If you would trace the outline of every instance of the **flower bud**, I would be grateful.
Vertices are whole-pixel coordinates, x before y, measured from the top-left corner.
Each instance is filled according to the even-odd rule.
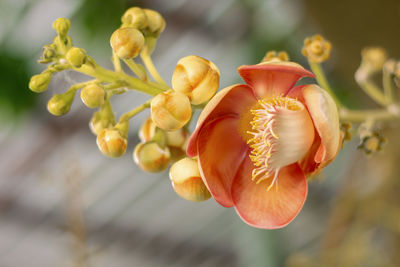
[[[115,30],[110,39],[110,43],[114,52],[116,53],[119,58],[126,59],[135,58],[139,53],[143,46],[145,41],[142,33],[138,30],[132,27],[125,27],[127,28],[122,28]]]
[[[270,61],[276,62],[280,62],[285,61],[283,62],[289,61],[289,57],[287,53],[284,51],[282,51],[278,53],[275,51],[268,51],[265,55],[261,62],[272,62]]]
[[[47,108],[50,113],[56,116],[59,116],[64,115],[69,112],[71,106],[74,99],[75,94],[75,90],[70,90],[72,91],[68,91],[63,94],[56,94],[48,101]]]
[[[56,57],[57,54],[55,45],[53,44],[51,45],[47,45],[43,46],[43,50],[42,57],[37,61],[40,63],[44,64],[48,63],[53,62]]]
[[[197,160],[189,158],[184,158],[177,162],[172,165],[170,169],[169,176],[173,187],[176,193],[181,197],[187,200],[192,201],[204,201],[210,198],[211,195],[204,183],[201,177],[198,166]]]
[[[141,126],[139,130],[139,138],[141,141],[142,142],[146,142],[151,141],[155,134],[157,127],[152,120],[151,117],[150,117],[145,120],[145,121]]]
[[[171,90],[169,90],[159,94],[152,99],[151,104],[151,117],[154,123],[160,128],[167,131],[176,130],[182,128],[189,120],[191,116],[191,107],[189,99],[182,93]]]
[[[143,9],[144,12],[147,18],[147,25],[146,30],[149,35],[158,36],[164,31],[166,24],[165,20],[164,19],[160,13],[154,10],[148,9]]]
[[[89,126],[93,134],[97,135],[101,133],[102,130],[112,127],[115,125],[115,116],[112,110],[111,104],[107,101],[100,109],[100,110],[94,113],[89,123]]]
[[[92,108],[100,107],[104,102],[105,94],[104,90],[100,85],[93,83],[82,88],[80,96],[82,101],[87,107]]]
[[[204,103],[211,99],[217,91],[219,84],[220,73],[219,70],[215,64],[201,57],[192,55],[180,59],[178,62],[172,77],[172,86],[174,90],[183,93],[188,96],[192,104],[197,105]]]
[[[168,167],[170,160],[171,155],[169,149],[160,145],[160,144],[154,141],[144,143],[140,143],[136,146],[134,151],[133,158],[136,164],[143,170],[149,172],[158,172],[162,171]]]
[[[71,47],[73,48],[69,49],[66,55],[66,60],[73,66],[78,68],[82,66],[85,63],[86,59],[86,54],[85,50],[75,47]]]
[[[367,155],[369,155],[376,152],[381,151],[386,144],[388,140],[379,133],[375,131],[376,132],[371,133],[371,135],[365,136],[361,136],[361,142],[358,147],[358,149],[360,149],[364,151]]]
[[[367,47],[362,50],[361,55],[362,59],[361,66],[360,68],[368,72],[368,73],[373,72],[380,71],[383,67],[384,64],[387,59],[387,54],[385,50],[383,48],[379,47]]]
[[[97,137],[97,144],[100,151],[105,155],[109,157],[114,157],[112,158],[120,157],[125,154],[127,146],[127,133],[123,130],[117,124],[115,127],[102,130],[100,134]]]
[[[186,129],[182,128],[174,131],[167,131],[165,132],[166,138],[166,142],[167,146],[171,147],[182,148],[180,149],[185,148],[186,143],[188,138],[188,133]]]
[[[52,25],[54,30],[60,35],[62,36],[66,36],[69,30],[70,26],[70,21],[66,18],[59,18],[55,20]]]
[[[331,50],[331,43],[323,38],[321,35],[314,35],[314,36],[310,38],[306,38],[304,41],[304,45],[302,49],[302,54],[306,57],[307,57],[310,62],[316,63],[320,63],[325,61],[329,59]]]
[[[121,18],[123,25],[127,27],[131,27],[139,29],[144,29],[148,24],[147,17],[143,9],[142,9],[138,7],[132,7],[127,10]]]
[[[32,76],[30,80],[29,85],[30,90],[35,91],[33,92],[39,93],[43,92],[47,89],[52,77],[51,73],[49,72],[43,72],[43,73],[36,75]]]

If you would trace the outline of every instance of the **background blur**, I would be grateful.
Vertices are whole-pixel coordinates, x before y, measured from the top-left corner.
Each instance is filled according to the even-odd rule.
[[[70,34],[76,46],[82,47],[102,65],[111,68],[109,38],[126,8],[136,5],[157,10],[165,16],[168,26],[160,39],[153,58],[163,77],[169,81],[178,58],[194,53],[211,60],[221,69],[221,88],[240,81],[235,69],[241,64],[257,64],[267,50],[287,50],[294,61],[307,65],[300,52],[304,38],[319,32],[334,44],[332,59],[324,65],[339,96],[351,107],[375,107],[352,80],[360,60],[360,50],[367,45],[386,47],[390,56],[400,59],[400,1],[356,0],[351,1],[285,0],[177,0],[107,1],[85,0],[0,0],[0,267],[109,266],[318,266],[400,266],[400,165],[399,124],[393,123],[382,129],[389,142],[384,152],[368,157],[356,149],[359,139],[355,138],[342,150],[335,162],[310,184],[308,199],[301,214],[285,229],[270,231],[254,229],[243,223],[232,209],[222,208],[211,199],[203,203],[191,203],[177,197],[170,184],[167,172],[155,175],[143,173],[132,161],[130,152],[120,159],[107,159],[98,151],[94,137],[87,126],[92,112],[76,100],[68,115],[56,119],[46,111],[46,103],[53,93],[64,90],[82,77],[69,72],[56,75],[47,93],[36,95],[27,88],[29,77],[44,68],[36,63],[44,44],[50,43],[54,35],[51,24],[57,17],[69,17],[72,23]],[[133,91],[131,97],[116,97],[117,112],[127,111],[147,98]],[[137,129],[148,114],[142,114],[132,121],[128,152],[138,143]]]

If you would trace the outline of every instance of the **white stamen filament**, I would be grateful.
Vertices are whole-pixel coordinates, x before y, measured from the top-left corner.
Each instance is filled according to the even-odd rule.
[[[314,128],[313,123],[306,109],[303,104],[295,99],[286,97],[276,97],[271,99],[264,99],[259,101],[260,106],[256,109],[250,110],[254,117],[250,123],[252,127],[252,131],[248,131],[253,137],[247,141],[252,149],[250,157],[255,167],[252,172],[252,178],[257,184],[267,179],[272,178],[271,182],[267,189],[268,191],[275,185],[278,190],[278,180],[279,172],[281,168],[296,162],[303,158],[310,148],[314,139]]]

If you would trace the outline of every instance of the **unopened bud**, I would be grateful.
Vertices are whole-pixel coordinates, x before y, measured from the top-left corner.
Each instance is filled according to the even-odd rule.
[[[81,99],[86,106],[90,108],[94,108],[99,107],[104,103],[105,94],[104,90],[100,85],[93,83],[82,88],[80,95]]]
[[[184,158],[177,162],[172,165],[170,169],[169,176],[173,187],[176,193],[181,197],[187,200],[192,201],[204,201],[210,198],[211,195],[204,183],[201,177],[198,166],[197,160],[189,158]]]
[[[139,29],[143,29],[148,26],[147,17],[145,13],[144,10],[138,7],[132,7],[127,10],[121,18],[123,25],[127,27],[131,27]]]
[[[302,49],[302,54],[306,57],[307,57],[310,62],[316,63],[320,63],[325,61],[329,59],[331,51],[331,43],[323,38],[321,35],[314,35],[314,36],[310,38],[306,38],[304,41],[304,45]]]
[[[188,96],[192,104],[197,105],[207,102],[214,96],[219,86],[219,82],[220,74],[219,70],[215,64],[201,57],[192,55],[183,58],[179,60],[172,77],[172,86],[174,90],[183,93]]]
[[[114,157],[112,158],[120,157],[125,154],[127,146],[127,135],[117,127],[113,127],[115,128],[110,128],[102,130],[100,134],[97,137],[97,145],[100,151],[105,155],[109,157]]]
[[[55,20],[52,25],[54,30],[60,35],[62,36],[66,36],[68,32],[70,27],[70,23],[69,19],[65,18],[59,18]]]
[[[156,36],[156,37],[160,35],[164,30],[165,29],[166,23],[162,15],[158,12],[154,10],[149,9],[145,9],[143,10],[147,18],[147,25],[146,30],[149,35]]]
[[[110,43],[114,52],[118,55],[117,56],[123,59],[127,59],[134,58],[138,55],[142,48],[145,42],[143,34],[138,30],[132,27],[125,27],[127,28],[122,28],[115,30],[110,39]]]
[[[186,143],[188,138],[188,133],[186,129],[182,128],[174,131],[165,131],[166,138],[166,142],[167,146],[171,147],[182,148],[180,149],[185,148]]]
[[[33,92],[39,93],[43,92],[47,89],[52,77],[51,73],[49,72],[43,72],[43,73],[36,75],[32,76],[30,80],[29,85],[30,90],[35,91]]]
[[[277,53],[276,51],[268,51],[265,55],[261,62],[269,62],[273,61],[274,62],[289,61],[289,57],[287,53],[288,52],[282,51]]]
[[[87,57],[86,54],[85,50],[77,47],[73,47],[69,49],[66,55],[66,58],[69,63],[73,66],[78,68],[82,66],[85,62]]]
[[[176,130],[181,128],[190,120],[191,114],[191,107],[190,102],[187,96],[182,93],[173,90],[169,90],[164,92],[160,93],[152,99],[151,104],[151,117],[154,123],[160,128],[167,131]]]
[[[72,91],[68,91],[63,94],[56,94],[48,101],[47,108],[50,113],[56,116],[59,116],[64,115],[69,112],[71,106],[74,99],[75,94],[75,90],[70,90]]]
[[[102,130],[113,127],[115,124],[115,116],[112,110],[110,102],[106,102],[100,109],[100,110],[94,113],[90,121],[89,126],[93,134],[97,135],[96,136],[100,134]]]
[[[150,141],[151,141],[155,134],[157,126],[155,124],[152,120],[150,116],[149,118],[147,118],[141,126],[139,130],[139,139],[144,143]]]
[[[159,172],[164,170],[168,167],[170,160],[171,155],[169,149],[160,145],[160,144],[154,141],[144,143],[140,143],[136,146],[134,151],[133,158],[136,164],[143,170],[149,172]]]
[[[369,73],[369,72],[373,72],[380,71],[383,67],[384,64],[387,59],[387,55],[386,50],[380,47],[367,47],[362,50],[361,55],[362,59],[360,68],[364,70]]]

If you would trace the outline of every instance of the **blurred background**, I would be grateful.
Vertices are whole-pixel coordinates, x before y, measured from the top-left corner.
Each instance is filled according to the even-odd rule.
[[[359,141],[356,136],[341,152],[335,162],[310,184],[308,199],[303,210],[291,224],[283,229],[271,231],[254,229],[243,223],[232,209],[224,209],[211,199],[203,203],[191,203],[177,197],[170,184],[167,171],[156,175],[143,173],[132,161],[131,152],[119,159],[107,159],[98,151],[95,140],[88,127],[92,112],[76,100],[69,114],[56,118],[47,112],[46,103],[53,93],[65,90],[73,83],[85,77],[69,72],[57,74],[46,93],[38,95],[28,89],[29,76],[42,71],[44,67],[36,63],[43,45],[51,42],[54,35],[51,24],[57,17],[69,17],[72,23],[70,34],[75,45],[83,48],[102,65],[111,68],[109,38],[120,23],[120,17],[128,7],[135,6],[155,9],[165,16],[167,27],[160,39],[153,58],[163,77],[169,81],[176,63],[183,56],[195,54],[214,61],[221,71],[221,88],[241,81],[236,72],[237,65],[258,63],[267,50],[288,51],[291,59],[307,66],[305,59],[300,53],[304,38],[319,32],[334,44],[332,59],[324,65],[335,90],[343,101],[351,107],[374,108],[373,104],[356,85],[353,76],[360,62],[360,50],[367,46],[383,46],[391,57],[400,58],[400,1],[355,0],[351,1],[285,0],[177,0],[107,1],[85,0],[0,0],[0,267],[108,266],[290,266],[400,266],[400,165],[399,123],[391,123],[381,129],[390,142],[383,152],[368,158],[356,148]],[[146,99],[145,95],[132,92],[130,97],[114,97],[117,115],[134,107]],[[132,121],[128,152],[138,143],[137,129],[148,114],[142,114]]]

